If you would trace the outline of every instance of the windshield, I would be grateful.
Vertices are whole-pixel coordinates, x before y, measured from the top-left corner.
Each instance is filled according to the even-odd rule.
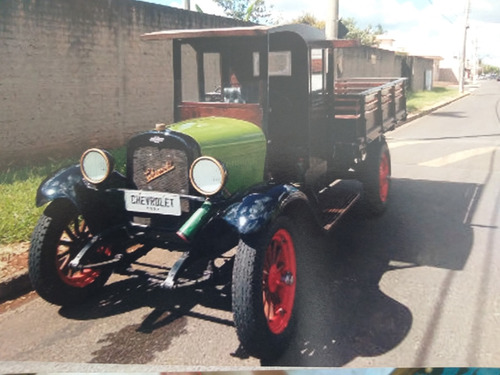
[[[181,49],[182,61],[182,101],[201,102],[219,102],[240,104],[255,103],[263,103],[262,93],[266,86],[262,86],[265,81],[265,70],[262,66],[264,59],[258,45],[254,39],[245,41],[240,38],[230,39],[224,38],[224,43],[205,40],[203,44],[194,45],[190,44],[183,44]]]

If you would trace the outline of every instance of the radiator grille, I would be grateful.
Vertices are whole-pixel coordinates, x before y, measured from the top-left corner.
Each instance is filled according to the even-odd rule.
[[[138,147],[133,154],[133,172],[132,179],[137,189],[166,192],[178,194],[189,194],[188,165],[188,160],[185,152],[177,149],[161,148],[154,146]],[[189,202],[186,200],[182,200],[182,211],[189,211]]]

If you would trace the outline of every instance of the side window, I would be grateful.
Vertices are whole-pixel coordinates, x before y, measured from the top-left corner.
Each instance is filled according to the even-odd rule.
[[[196,52],[191,46],[187,44],[183,44],[181,47],[182,59],[181,57],[182,63],[181,75],[182,77],[182,101],[198,101],[199,92],[198,94],[197,69]]]
[[[321,94],[325,93],[326,89],[326,79],[328,71],[328,49],[312,49],[310,52],[310,92],[313,93]]]
[[[260,56],[260,52],[253,52],[252,56],[253,60],[253,77],[259,77],[260,75],[260,62],[261,64]]]
[[[292,76],[292,56],[291,51],[275,51],[273,52],[269,52],[269,76]]]
[[[221,58],[219,53],[203,53],[203,67],[204,85],[205,97],[201,100],[208,102],[221,102]]]
[[[188,44],[182,44],[182,66],[181,70],[182,74],[182,100],[194,102],[220,102],[222,98],[221,93],[221,58],[219,53],[204,53],[198,56],[195,50]],[[199,70],[202,74],[202,81],[198,81],[199,77]]]

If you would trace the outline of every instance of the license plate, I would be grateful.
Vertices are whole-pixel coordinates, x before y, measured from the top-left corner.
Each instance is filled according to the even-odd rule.
[[[181,215],[181,204],[179,195],[169,193],[132,190],[125,190],[124,192],[125,206],[127,211],[136,212],[156,214],[179,216]]]

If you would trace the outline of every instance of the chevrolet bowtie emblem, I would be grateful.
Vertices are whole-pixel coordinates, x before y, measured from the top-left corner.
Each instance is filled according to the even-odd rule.
[[[164,166],[157,169],[149,168],[148,168],[144,174],[148,183],[161,176],[175,169],[175,167],[171,161],[167,161]]]
[[[166,139],[159,136],[155,136],[150,138],[150,142],[152,142],[158,144],[164,141]]]

